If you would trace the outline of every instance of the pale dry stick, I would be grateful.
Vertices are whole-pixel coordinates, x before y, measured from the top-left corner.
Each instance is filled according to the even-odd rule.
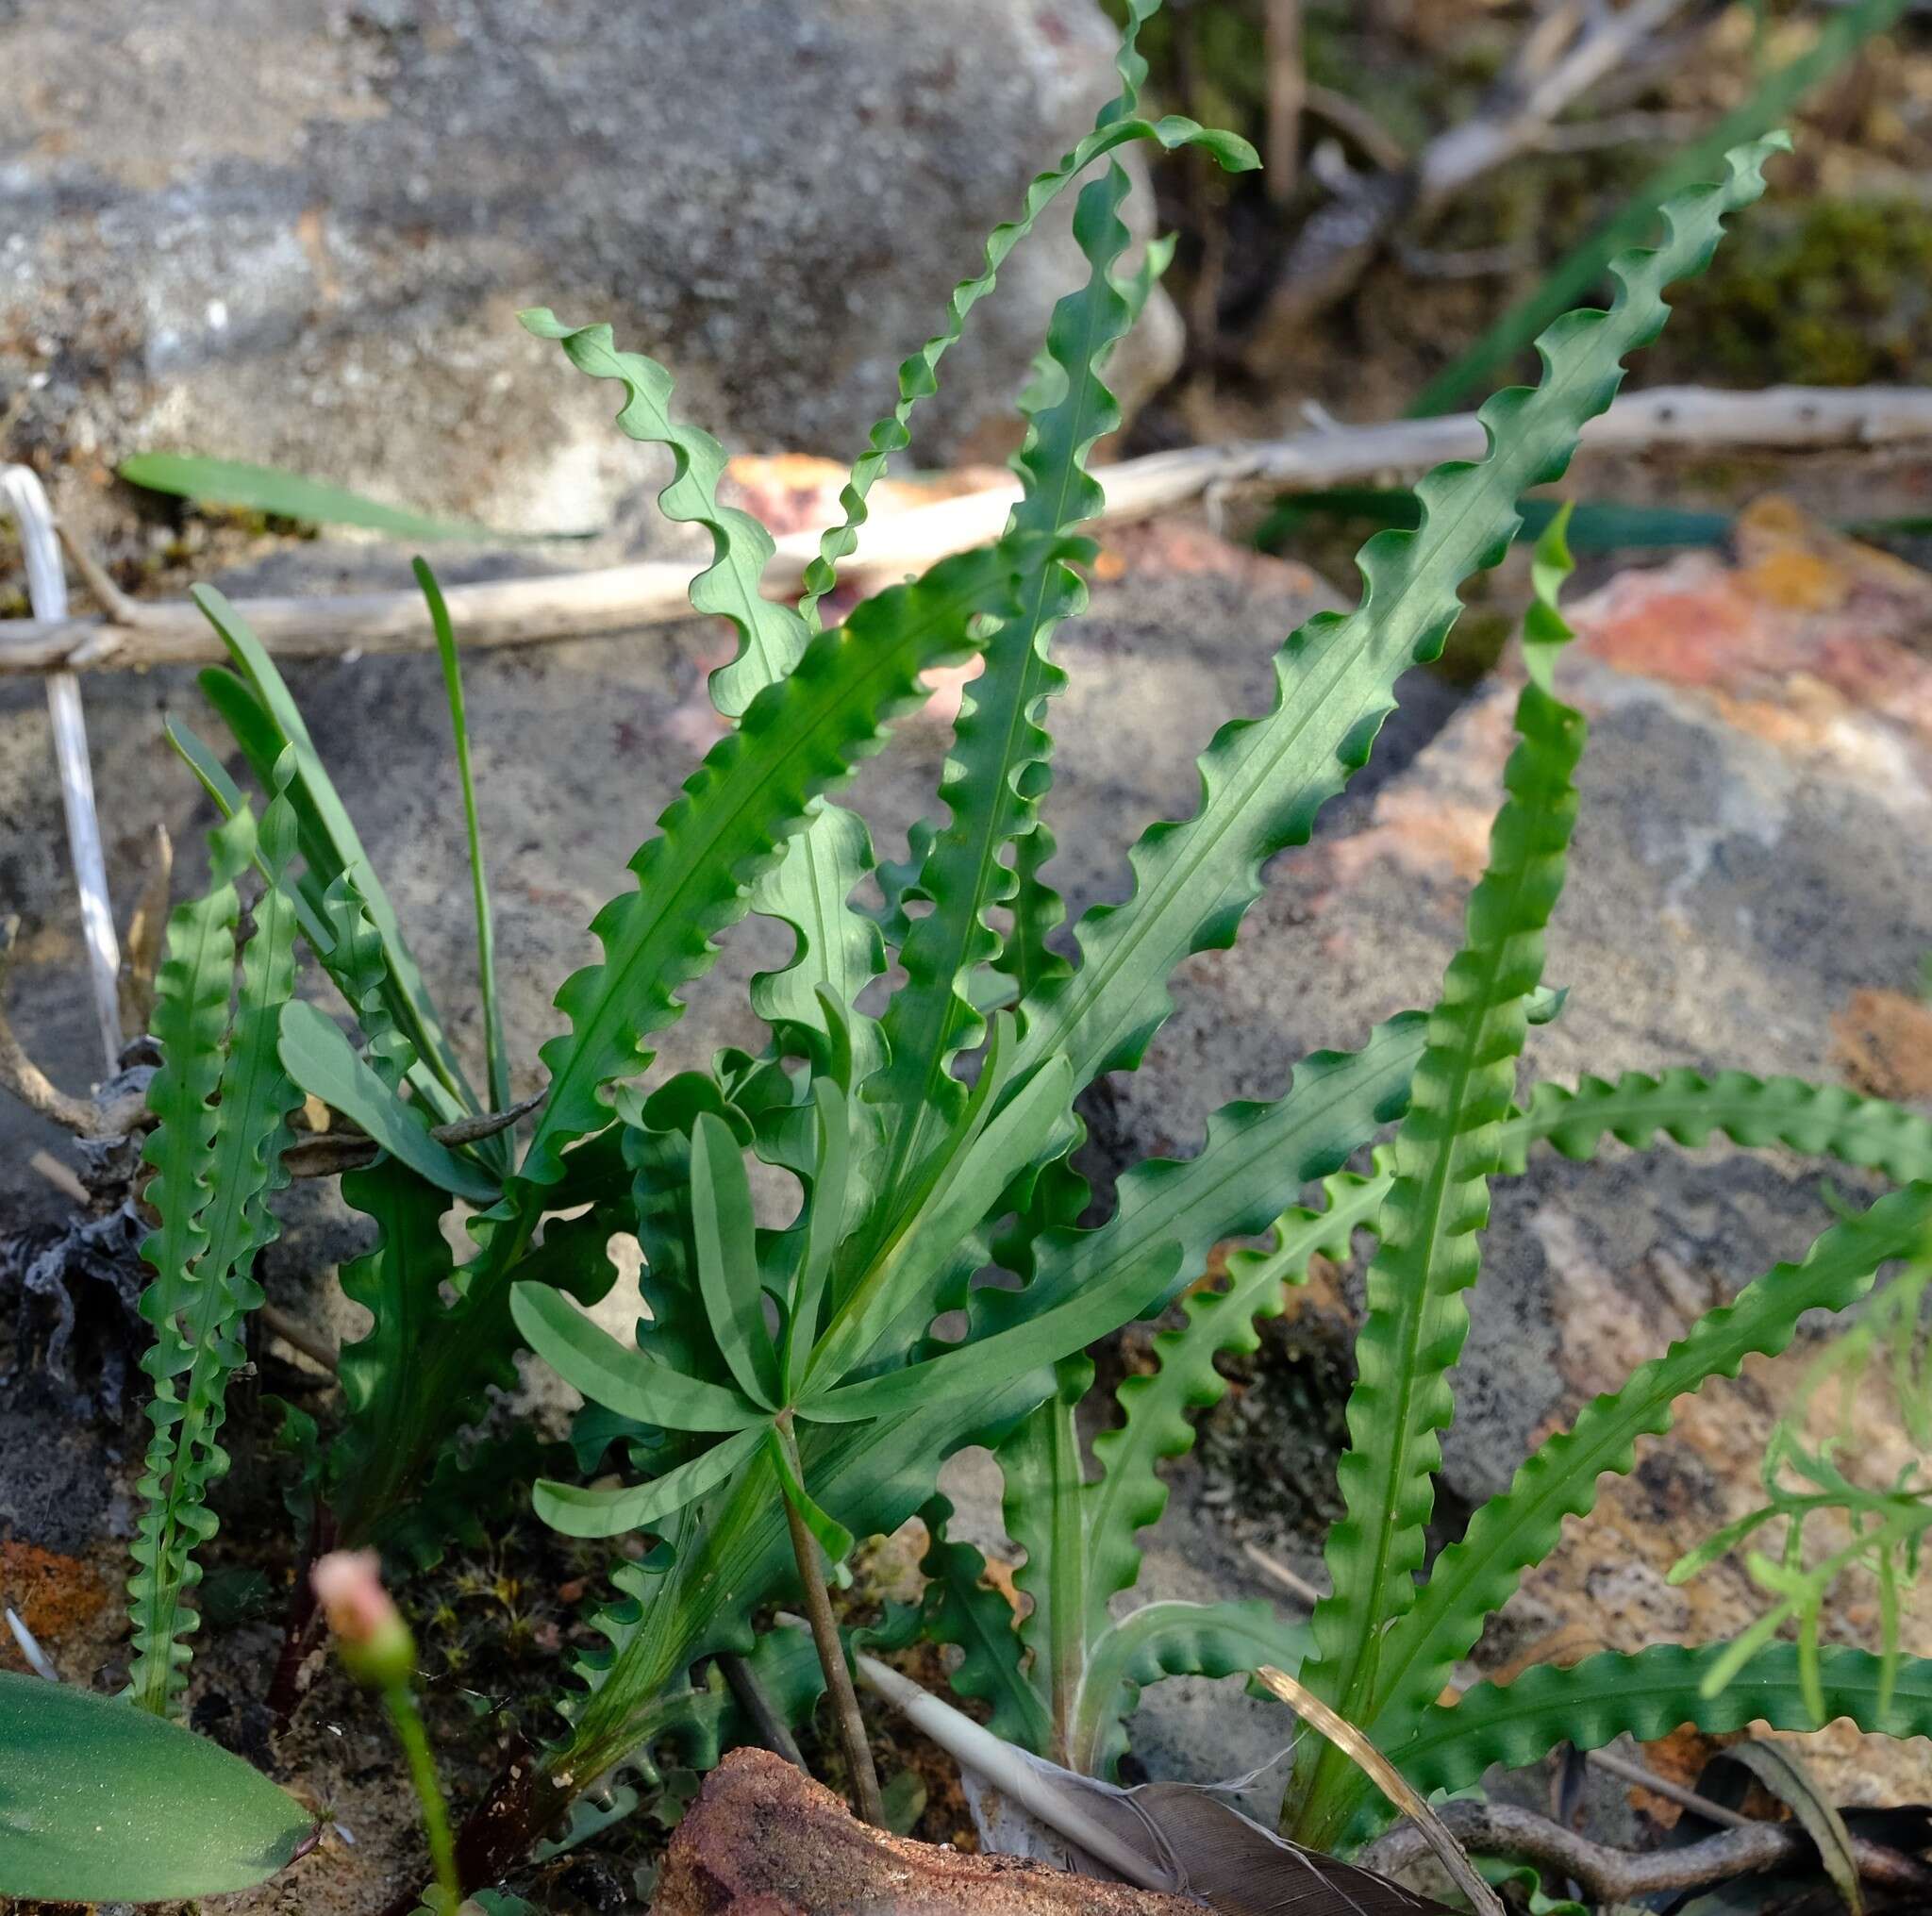
[[[1281,439],[1178,449],[1119,462],[1101,472],[1108,496],[1099,524],[1124,525],[1219,491],[1293,492],[1426,470],[1442,460],[1481,458],[1487,442],[1475,414],[1468,413],[1364,425],[1337,425]],[[1932,442],[1932,390],[1878,386],[1850,389],[1781,386],[1748,394],[1697,387],[1660,387],[1626,395],[1583,429],[1586,451],[1878,448]],[[614,634],[690,617],[691,565],[649,561],[580,573],[449,587],[444,595],[466,650]],[[0,621],[0,675],[217,661],[226,654],[203,616],[190,604],[148,607],[155,618],[137,629],[84,619]],[[435,641],[422,598],[412,591],[243,600],[236,609],[278,658],[428,651]],[[1020,491],[1004,484],[868,522],[847,580],[872,590],[999,537]],[[813,531],[783,537],[762,584],[774,599],[793,595],[819,540]]]
[[[339,1372],[339,1355],[335,1345],[320,1333],[311,1330],[272,1304],[265,1302],[257,1308],[257,1314],[264,1330],[332,1375]]]
[[[1584,1753],[1586,1762],[1610,1775],[1690,1809],[1708,1821],[1731,1827],[1746,1826],[1752,1820],[1678,1783],[1657,1774],[1642,1764],[1620,1757],[1608,1750],[1591,1750]]]
[[[1362,1732],[1290,1674],[1269,1664],[1256,1669],[1254,1678],[1353,1761],[1420,1830],[1445,1871],[1479,1916],[1507,1916],[1500,1898],[1476,1872],[1466,1851],[1440,1816]]]
[[[75,1206],[87,1206],[91,1201],[90,1193],[72,1168],[42,1147],[31,1154],[28,1160],[29,1167]]]
[[[20,922],[16,914],[0,915],[0,1088],[10,1092],[33,1111],[76,1136],[89,1139],[117,1134],[112,1127],[116,1119],[125,1116],[130,1122],[119,1125],[120,1134],[126,1133],[142,1100],[106,1111],[96,1101],[62,1092],[27,1056],[15,1036],[4,1008],[5,983]]]
[[[307,1178],[332,1175],[371,1163],[381,1148],[369,1136],[356,1129],[331,1130],[297,1140],[286,1148],[282,1159],[291,1178]],[[458,1145],[474,1142],[509,1128],[542,1104],[547,1091],[526,1099],[501,1112],[477,1115],[431,1127],[429,1135],[441,1144]]]
[[[79,684],[71,665],[47,672],[45,690],[99,1031],[108,1073],[117,1070],[122,1045],[118,984],[120,958],[108,892]],[[68,613],[67,591],[50,504],[39,475],[25,465],[0,466],[0,498],[18,525],[30,603],[37,617],[58,622]]]
[[[1288,1593],[1312,1610],[1322,1600],[1322,1591],[1291,1567],[1251,1542],[1244,1541],[1241,1546],[1244,1555],[1253,1565]]]
[[[162,954],[172,894],[173,844],[165,825],[158,822],[152,828],[153,848],[148,872],[127,923],[122,944],[123,963],[118,987],[123,1030],[146,1033],[154,1006],[156,975]]]
[[[1689,0],[1634,0],[1630,6],[1600,15],[1527,88],[1507,88],[1492,110],[1438,135],[1422,152],[1416,166],[1417,206],[1424,209],[1439,205],[1507,160],[1533,150],[1563,110],[1631,58],[1689,5]]]
[[[1347,95],[1315,82],[1304,83],[1301,105],[1307,113],[1323,120],[1359,149],[1363,156],[1383,172],[1400,172],[1408,162],[1408,152],[1360,103]]]
[[[1266,150],[1266,182],[1270,199],[1277,206],[1288,204],[1293,194],[1298,179],[1300,123],[1307,89],[1302,35],[1301,0],[1269,0],[1265,25],[1268,86]]]

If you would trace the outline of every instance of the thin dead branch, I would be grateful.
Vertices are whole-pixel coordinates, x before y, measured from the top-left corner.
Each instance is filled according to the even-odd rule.
[[[1320,489],[1424,470],[1441,460],[1483,457],[1487,440],[1474,413],[1355,426],[1332,426],[1278,440],[1185,448],[1125,460],[1105,469],[1102,525],[1126,524],[1213,493],[1284,492]],[[1932,391],[1899,387],[1829,388],[1786,386],[1751,393],[1695,387],[1657,388],[1624,396],[1583,430],[1585,450],[1651,453],[1677,448],[1811,450],[1904,445],[1932,441]],[[448,587],[445,597],[465,648],[475,649],[614,634],[690,617],[690,565],[652,561],[573,574]],[[221,659],[221,643],[192,605],[150,607],[155,619],[138,629],[76,618],[0,622],[0,675],[77,668],[135,668]],[[243,600],[237,608],[273,654],[283,658],[430,650],[434,641],[421,597],[414,591],[340,596]],[[999,536],[1019,491],[1003,485],[871,521],[846,577],[863,588],[881,586]],[[794,593],[818,543],[816,531],[781,538],[763,585],[773,597]]]
[[[1284,206],[1292,196],[1298,180],[1300,123],[1307,87],[1303,53],[1300,0],[1269,0],[1266,17],[1266,50],[1268,79],[1268,108],[1266,142],[1267,187],[1271,200]]]
[[[27,1056],[15,1036],[4,1008],[6,981],[20,924],[17,914],[0,917],[0,1087],[11,1092],[36,1113],[78,1137],[90,1139],[119,1134],[111,1128],[121,1114],[120,1103],[106,1108],[92,1098],[75,1097],[59,1090]]]
[[[1357,148],[1374,166],[1386,173],[1399,172],[1408,164],[1409,155],[1402,143],[1380,124],[1368,109],[1344,93],[1309,81],[1303,88],[1302,106],[1308,114],[1321,119]]]
[[[1521,44],[1515,58],[1474,117],[1435,136],[1408,163],[1356,177],[1309,219],[1289,252],[1243,357],[1252,371],[1265,371],[1310,317],[1345,297],[1404,221],[1438,210],[1477,180],[1525,153],[1542,150],[1560,116],[1576,101],[1645,54],[1692,0],[1634,0],[1621,10],[1589,8],[1565,2],[1543,12]]]
[[[1241,1546],[1243,1554],[1257,1569],[1296,1601],[1312,1609],[1322,1601],[1322,1593],[1315,1586],[1287,1564],[1252,1543],[1244,1541]]]
[[[163,949],[165,926],[170,908],[173,866],[173,842],[164,824],[157,823],[153,829],[153,847],[143,886],[128,920],[122,941],[122,964],[118,981],[122,1028],[126,1032],[146,1033],[154,1005],[156,974]]]
[[[282,1161],[292,1178],[311,1178],[333,1175],[372,1163],[381,1147],[359,1129],[333,1129],[298,1140],[285,1150]],[[463,1145],[503,1132],[540,1107],[548,1093],[539,1093],[502,1111],[459,1120],[431,1128],[430,1137],[446,1145]]]
[[[295,1320],[272,1304],[264,1303],[258,1307],[257,1315],[264,1330],[331,1375],[338,1373],[338,1351],[332,1341]]]
[[[1523,1861],[1575,1883],[1589,1903],[1627,1904],[1667,1891],[1698,1889],[1802,1861],[1813,1852],[1810,1841],[1797,1824],[1755,1821],[1679,1848],[1637,1854],[1597,1842],[1535,1812],[1507,1805],[1455,1802],[1442,1805],[1440,1814],[1460,1844],[1473,1854]],[[1862,1877],[1875,1886],[1932,1892],[1932,1868],[1900,1851],[1854,1838],[1854,1856]],[[1434,1848],[1413,1824],[1403,1824],[1379,1838],[1357,1860],[1383,1874],[1397,1875],[1430,1856]]]

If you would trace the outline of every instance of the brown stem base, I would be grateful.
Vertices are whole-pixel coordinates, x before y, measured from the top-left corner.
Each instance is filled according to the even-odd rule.
[[[866,1822],[883,1829],[886,1814],[866,1730],[830,1604],[816,1541],[803,1516],[788,1496],[784,1501],[808,1624],[825,1678],[858,1815]],[[800,1474],[797,1451],[790,1431],[781,1428],[781,1441],[789,1446],[793,1474]]]

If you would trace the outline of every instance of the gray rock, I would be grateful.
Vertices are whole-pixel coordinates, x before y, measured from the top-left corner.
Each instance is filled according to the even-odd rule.
[[[516,326],[517,307],[550,303],[568,318],[612,320],[625,341],[664,357],[680,380],[682,410],[737,442],[849,456],[893,396],[896,363],[933,331],[951,284],[976,266],[985,234],[1018,207],[1027,179],[1078,139],[1113,88],[1113,31],[1091,0],[749,0],[728,7],[553,0],[404,0],[313,6],[269,0],[155,9],[133,0],[0,11],[0,64],[9,75],[10,116],[0,145],[0,408],[15,451],[84,465],[154,447],[275,462],[518,529],[594,525],[652,466],[608,429],[614,403]],[[1070,198],[1013,257],[924,413],[917,450],[930,463],[973,443],[990,451],[1058,295],[1085,274],[1069,231]],[[1167,376],[1178,359],[1179,318],[1161,297],[1114,370],[1129,406]],[[1143,192],[1132,215],[1144,238],[1154,215]]]

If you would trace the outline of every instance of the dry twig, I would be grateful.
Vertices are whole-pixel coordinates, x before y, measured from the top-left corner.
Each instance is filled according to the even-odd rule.
[[[1589,1902],[1625,1905],[1664,1891],[1701,1888],[1803,1860],[1813,1848],[1798,1824],[1755,1821],[1676,1849],[1637,1854],[1594,1841],[1538,1813],[1507,1805],[1453,1802],[1441,1806],[1441,1815],[1458,1841],[1471,1853],[1525,1862],[1574,1883]],[[1852,1847],[1861,1876],[1875,1885],[1922,1892],[1932,1891],[1932,1870],[1914,1857],[1856,1838]],[[1395,1876],[1432,1854],[1432,1846],[1412,1824],[1403,1824],[1380,1838],[1358,1858],[1363,1866]]]
[[[1308,221],[1290,250],[1244,356],[1252,370],[1265,371],[1310,317],[1347,295],[1399,225],[1410,216],[1437,210],[1474,183],[1522,154],[1544,149],[1558,118],[1577,99],[1643,56],[1690,0],[1637,0],[1616,11],[1564,1],[1544,12],[1523,42],[1509,68],[1474,117],[1434,137],[1409,163],[1354,179]]]
[[[1480,458],[1487,442],[1475,414],[1464,414],[1357,426],[1335,426],[1277,440],[1177,449],[1119,462],[1104,471],[1107,498],[1100,525],[1125,524],[1213,493],[1316,490],[1425,469],[1444,459]],[[1584,449],[1645,452],[1669,449],[1876,447],[1932,441],[1932,391],[1889,387],[1844,389],[1786,386],[1751,393],[1694,387],[1657,388],[1622,397],[1583,430]],[[690,617],[688,564],[650,561],[599,570],[450,587],[444,595],[466,649],[621,633]],[[139,629],[77,618],[0,622],[0,675],[216,660],[225,656],[217,638],[192,605],[167,604]],[[413,591],[340,596],[243,600],[236,608],[276,657],[317,657],[429,650],[434,639],[421,597]],[[863,588],[881,586],[999,536],[1019,491],[1002,485],[869,522],[847,578]],[[815,531],[783,537],[763,585],[774,597],[794,592],[818,544]]]
[[[18,915],[0,916],[0,1087],[13,1093],[33,1111],[76,1136],[89,1139],[125,1134],[134,1125],[140,1104],[138,1097],[130,1107],[119,1100],[107,1107],[91,1098],[79,1098],[60,1091],[27,1056],[16,1038],[4,1008],[5,983],[20,925]]]

